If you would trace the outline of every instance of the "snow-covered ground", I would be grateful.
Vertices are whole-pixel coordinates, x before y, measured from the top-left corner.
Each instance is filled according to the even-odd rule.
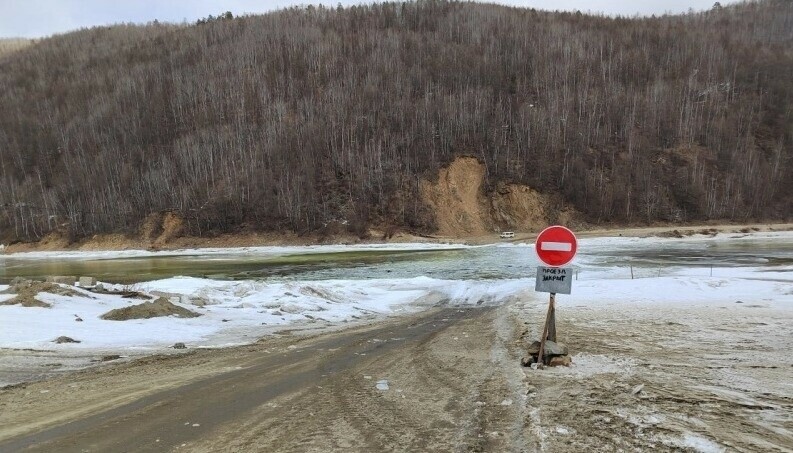
[[[226,346],[254,341],[257,337],[272,332],[271,328],[291,324],[336,323],[418,310],[438,303],[469,304],[495,303],[528,287],[529,281],[514,280],[469,282],[463,281],[446,281],[420,277],[404,280],[366,280],[269,283],[254,281],[224,281],[186,277],[177,277],[134,285],[134,289],[159,296],[164,293],[173,303],[203,315],[196,318],[165,317],[119,321],[104,320],[99,317],[110,310],[139,304],[144,301],[81,291],[84,296],[61,296],[40,292],[38,300],[51,304],[51,308],[0,306],[0,348],[56,349],[160,348],[182,342],[195,346]],[[54,344],[53,340],[60,336],[67,336],[81,343]],[[0,296],[7,299],[13,296]]]
[[[133,285],[135,290],[157,295],[164,293],[176,304],[203,315],[187,319],[168,317],[120,321],[103,320],[99,317],[110,310],[138,304],[143,301],[80,291],[85,296],[63,296],[41,293],[37,298],[50,304],[51,308],[0,306],[0,347],[37,349],[114,348],[159,348],[181,342],[196,346],[223,346],[253,341],[259,336],[272,332],[272,327],[293,324],[339,323],[357,319],[411,312],[441,303],[480,305],[498,303],[513,295],[545,302],[544,296],[533,292],[534,279],[465,281],[459,280],[442,280],[420,277],[410,279],[340,280],[269,283],[251,280],[225,281],[185,277],[177,277]],[[624,305],[706,306],[733,306],[737,302],[793,311],[793,269],[720,268],[713,271],[716,277],[709,277],[710,269],[678,269],[670,276],[639,278],[582,279],[574,282],[573,295],[559,295],[557,299],[560,309],[566,306],[612,307]],[[53,339],[66,335],[82,343],[54,344]],[[2,294],[0,301],[13,297]]]

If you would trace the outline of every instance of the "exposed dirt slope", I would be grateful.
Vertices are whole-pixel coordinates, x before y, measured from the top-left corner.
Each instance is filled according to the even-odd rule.
[[[153,213],[146,218],[140,228],[140,235],[142,240],[149,243],[150,247],[161,248],[184,234],[184,223],[183,219],[173,212],[166,212],[164,213]]]
[[[488,212],[486,199],[482,193],[482,186],[484,175],[484,166],[480,164],[476,158],[466,157],[457,159],[447,167],[440,170],[437,182],[421,181],[421,191],[423,199],[434,210],[439,234],[446,236],[483,234],[492,231]]]
[[[559,210],[558,203],[553,203],[550,197],[524,185],[499,182],[495,190],[488,192],[484,189],[485,166],[471,156],[455,159],[448,167],[441,169],[436,182],[426,180],[421,182],[421,192],[424,202],[433,209],[439,235],[444,236],[460,237],[482,235],[504,230],[537,231],[552,223],[571,224],[577,217],[575,211],[563,207]]]
[[[548,226],[553,215],[553,210],[549,206],[549,202],[546,196],[525,185],[500,183],[493,193],[489,195],[491,217],[495,226],[502,230],[536,231]]]

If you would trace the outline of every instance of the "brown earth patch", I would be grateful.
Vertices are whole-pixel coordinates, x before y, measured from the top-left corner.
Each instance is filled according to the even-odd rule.
[[[150,240],[139,237],[129,237],[122,234],[103,234],[93,236],[75,243],[64,243],[60,248],[45,244],[39,246],[40,242],[18,243],[7,246],[4,253],[16,253],[37,251],[74,250],[87,251],[110,250],[141,250],[155,248],[165,250],[214,247],[223,248],[265,246],[294,246],[324,244],[353,244],[357,243],[382,242],[383,233],[371,235],[372,241],[363,240],[359,237],[351,234],[341,235],[333,237],[322,237],[317,234],[300,235],[286,230],[285,232],[242,232],[203,237],[191,236],[179,236],[171,237],[166,241],[161,239],[156,247]],[[426,242],[429,238],[401,232],[393,235],[388,242]]]
[[[36,242],[24,242],[9,244],[4,251],[6,253],[14,253],[36,251],[47,251],[64,250],[69,248],[71,242],[66,235],[59,231],[53,231]]]
[[[173,304],[164,297],[161,297],[153,302],[146,302],[136,305],[112,310],[100,316],[101,319],[119,321],[134,319],[147,319],[155,317],[174,316],[180,318],[191,318],[201,316],[199,314]]]
[[[162,234],[162,221],[163,217],[162,213],[157,212],[148,215],[143,221],[139,229],[141,240],[152,243]]]
[[[88,240],[81,242],[77,248],[81,250],[91,251],[96,250],[119,250],[135,248],[140,248],[140,242],[123,234],[115,233],[113,234],[94,235]]]
[[[420,187],[421,195],[424,201],[434,212],[439,236],[466,237],[491,234],[497,231],[515,230],[520,231],[537,231],[553,223],[574,224],[579,216],[575,211],[528,186],[519,184],[499,182],[494,190],[488,194],[483,188],[484,184],[485,167],[474,157],[463,157],[455,160],[447,167],[440,170],[437,182],[422,181]]]
[[[485,168],[475,157],[461,157],[452,162],[449,166],[440,170],[437,182],[421,181],[420,188],[422,198],[434,211],[439,234],[446,236],[483,234],[492,231],[491,222],[485,208],[487,202],[482,190],[482,186]]]
[[[162,224],[162,233],[155,242],[155,246],[158,243],[166,243],[173,239],[173,238],[181,236],[184,232],[185,228],[183,218],[172,212],[167,212],[164,216]]]
[[[185,231],[184,222],[182,218],[175,213],[171,212],[159,213],[151,213],[142,223],[139,231],[141,240],[145,243],[154,248],[162,248],[177,238],[181,237]]]
[[[515,184],[499,184],[496,190],[490,197],[492,208],[491,212],[494,222],[503,229],[538,230],[548,226],[548,202],[543,195],[528,186]]]
[[[51,308],[51,304],[38,300],[33,297],[18,296],[14,298],[0,303],[0,305],[19,305],[25,307]]]
[[[292,232],[242,232],[233,234],[226,234],[210,237],[204,237],[186,236],[173,238],[167,245],[168,248],[188,248],[219,247],[223,248],[252,246],[263,245],[303,245],[311,243],[317,238],[309,237],[301,237]]]
[[[16,297],[0,303],[0,305],[20,305],[24,307],[32,307],[51,308],[51,304],[36,299],[37,294],[44,292],[52,294],[72,297],[73,296],[79,296],[86,297],[84,294],[64,286],[52,283],[39,282],[35,281],[25,281],[11,285],[7,290],[1,292],[7,294],[16,294]]]

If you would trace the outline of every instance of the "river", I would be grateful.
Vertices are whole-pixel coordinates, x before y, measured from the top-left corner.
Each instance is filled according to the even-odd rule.
[[[203,277],[219,280],[262,280],[271,281],[377,279],[389,278],[398,279],[424,276],[448,280],[479,280],[524,278],[533,276],[538,262],[531,244],[507,242],[483,246],[471,246],[407,244],[403,246],[378,246],[272,247],[183,251],[171,253],[140,253],[136,256],[127,256],[123,253],[43,253],[0,256],[0,284],[7,283],[16,277],[39,279],[54,275],[92,276],[103,282],[127,284],[179,276]],[[579,271],[588,275],[596,275],[633,267],[639,272],[661,271],[680,267],[785,267],[793,264],[793,235],[786,233],[759,233],[755,234],[725,234],[714,237],[698,236],[682,239],[654,238],[589,238],[580,241],[578,255],[573,263]]]

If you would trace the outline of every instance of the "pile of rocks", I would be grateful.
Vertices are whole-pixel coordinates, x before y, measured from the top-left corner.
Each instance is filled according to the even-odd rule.
[[[567,346],[561,343],[557,343],[553,341],[546,340],[543,353],[543,360],[539,361],[540,341],[535,341],[529,345],[527,351],[529,356],[522,359],[522,366],[528,366],[537,363],[543,363],[549,366],[568,366],[572,363],[569,355]]]

